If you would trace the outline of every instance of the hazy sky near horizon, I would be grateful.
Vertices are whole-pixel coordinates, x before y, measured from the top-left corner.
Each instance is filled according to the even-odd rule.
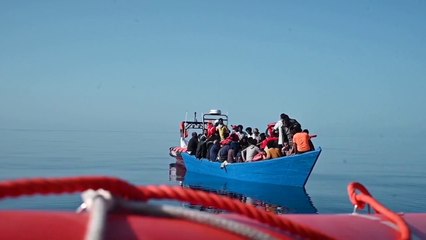
[[[396,129],[419,130],[425,133],[426,69],[426,1],[194,1],[122,1],[78,1],[0,1],[0,129],[28,129],[143,130],[160,126],[173,131],[187,113],[191,118],[194,111],[201,113],[215,108],[229,113],[231,123],[263,128],[266,123],[278,120],[280,113],[285,112],[316,132],[336,131],[341,133],[369,129]]]

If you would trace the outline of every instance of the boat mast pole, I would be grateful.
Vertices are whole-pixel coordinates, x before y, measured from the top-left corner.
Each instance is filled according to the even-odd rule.
[[[188,113],[187,111],[185,114],[184,128],[183,131],[183,138],[185,138],[187,129],[186,130],[186,126]]]

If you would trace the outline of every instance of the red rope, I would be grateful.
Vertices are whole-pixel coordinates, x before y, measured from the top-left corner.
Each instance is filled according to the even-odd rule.
[[[171,199],[185,201],[194,204],[208,206],[229,211],[243,215],[250,218],[255,219],[270,226],[279,228],[309,239],[334,239],[318,231],[291,221],[283,217],[279,217],[275,214],[258,209],[251,205],[244,204],[239,201],[227,197],[201,191],[190,189],[183,189],[179,187],[161,186],[147,186],[145,187],[140,187],[141,191],[146,195],[158,199]]]
[[[67,178],[44,178],[26,179],[11,181],[0,182],[0,198],[11,197],[16,197],[26,195],[30,195],[41,194],[45,195],[50,194],[57,194],[81,192],[90,189],[99,189],[101,188],[110,191],[113,195],[122,197],[122,198],[134,200],[145,200],[146,198],[138,188],[120,179],[108,177],[71,177]]]
[[[364,209],[365,205],[365,202],[362,201],[357,199],[357,195],[356,191],[358,190],[359,191],[364,195],[371,196],[371,195],[365,186],[357,182],[353,182],[348,185],[348,193],[350,200],[352,204],[357,206],[360,209]]]
[[[401,216],[387,208],[382,204],[372,197],[372,196],[368,191],[362,184],[355,182],[348,184],[348,193],[350,200],[352,204],[356,205],[361,209],[365,208],[365,204],[369,204],[377,213],[380,213],[391,221],[398,226],[400,233],[400,239],[406,240],[411,238],[411,230],[406,222]],[[355,193],[358,189],[361,193],[359,194]]]
[[[57,194],[81,192],[88,189],[102,189],[110,191],[113,195],[131,200],[170,199],[184,201],[194,204],[205,205],[241,214],[248,217],[269,225],[275,227],[285,230],[293,234],[311,239],[332,239],[332,238],[318,231],[291,221],[287,219],[265,211],[258,209],[253,206],[244,204],[236,200],[230,198],[201,191],[189,189],[182,189],[181,187],[163,186],[153,186],[137,187],[126,182],[120,179],[108,177],[73,177],[69,178],[56,178],[48,179],[44,178],[10,181],[0,183],[0,198],[11,197],[16,197],[24,195],[45,194]]]

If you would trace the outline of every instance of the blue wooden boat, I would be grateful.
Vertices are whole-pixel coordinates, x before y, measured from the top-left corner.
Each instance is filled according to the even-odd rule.
[[[236,163],[232,163],[225,166],[219,162],[214,162],[207,159],[197,159],[194,155],[190,155],[187,153],[182,153],[183,160],[187,171],[207,175],[231,179],[249,182],[253,182],[271,184],[291,186],[304,187],[310,175],[321,152],[321,148],[317,148],[316,150],[301,154],[266,160],[252,162]]]

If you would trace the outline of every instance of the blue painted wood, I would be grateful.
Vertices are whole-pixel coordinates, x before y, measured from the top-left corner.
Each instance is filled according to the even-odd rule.
[[[232,163],[221,169],[221,163],[209,161],[208,159],[198,159],[194,156],[187,153],[182,153],[183,160],[187,171],[207,175],[209,175],[243,181],[282,185],[304,187],[317,160],[321,152],[321,147],[315,150],[307,153],[272,159],[253,162],[237,163]]]

